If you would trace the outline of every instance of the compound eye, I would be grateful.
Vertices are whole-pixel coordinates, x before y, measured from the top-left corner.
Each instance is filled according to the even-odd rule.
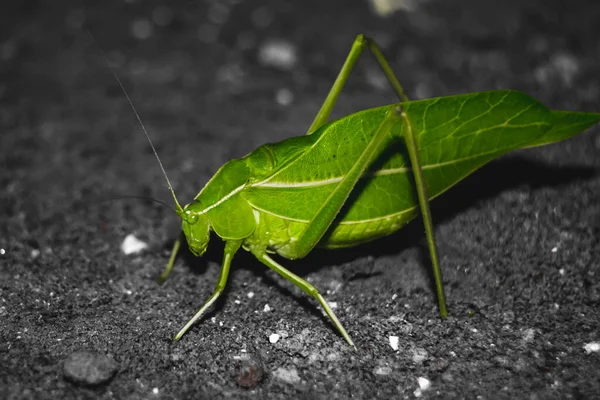
[[[190,224],[195,224],[198,220],[198,216],[199,215],[190,213],[187,217],[187,222]]]

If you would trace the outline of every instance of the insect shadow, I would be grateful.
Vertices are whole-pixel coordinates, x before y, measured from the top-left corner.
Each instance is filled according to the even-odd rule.
[[[443,194],[440,199],[430,203],[434,219],[438,223],[447,221],[482,201],[498,196],[501,193],[524,185],[532,189],[560,186],[578,180],[587,180],[599,175],[600,171],[592,167],[575,166],[571,167],[557,167],[518,154],[506,156],[489,164],[458,183],[455,188]],[[326,266],[346,264],[351,264],[357,260],[375,255],[395,255],[415,246],[419,248],[419,262],[427,274],[431,292],[435,294],[435,288],[422,222],[419,217],[412,221],[404,228],[391,235],[360,245],[337,251],[317,249],[302,259],[285,262],[286,268],[301,276],[305,276]],[[293,292],[278,278],[247,252],[239,252],[235,258],[233,275],[236,269],[244,269],[261,278],[266,284],[276,288],[285,296],[291,295],[306,310],[316,316],[326,319],[310,302],[309,298],[300,293]],[[185,265],[196,275],[204,274],[210,261],[219,265],[222,260],[223,242],[214,240],[218,245],[210,246],[202,258],[194,257],[185,245],[181,255]],[[362,270],[362,264],[352,272],[342,275],[342,279],[346,281],[370,279],[386,273],[372,269]],[[219,312],[227,300],[229,289],[233,286],[229,284],[208,315]],[[390,151],[381,156],[377,164],[385,162],[395,149],[391,146]],[[355,193],[348,201],[355,199],[361,188],[359,181]],[[234,281],[234,275],[229,280]]]

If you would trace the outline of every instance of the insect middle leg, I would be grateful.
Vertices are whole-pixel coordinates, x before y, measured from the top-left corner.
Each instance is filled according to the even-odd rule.
[[[293,283],[309,295],[319,301],[324,310],[333,322],[340,333],[348,343],[356,349],[356,347],[349,335],[338,319],[334,312],[324,298],[314,286],[305,280],[296,275],[279,264],[263,252],[262,254],[255,254],[256,257],[263,263],[285,278],[287,280]]]
[[[337,215],[359,179],[371,164],[382,152],[389,136],[394,128],[403,118],[399,113],[402,107],[398,106],[389,110],[360,156],[315,215],[308,223],[306,228],[298,238],[292,242],[289,254],[296,258],[302,258],[308,254],[320,240],[331,225]],[[274,261],[262,250],[251,250],[259,260],[311,296],[318,300],[340,333],[350,345],[355,347],[350,337],[327,303],[314,286],[289,271]]]

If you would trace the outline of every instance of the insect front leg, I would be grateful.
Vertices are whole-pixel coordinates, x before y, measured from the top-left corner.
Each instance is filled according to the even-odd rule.
[[[231,240],[226,242],[221,270],[219,278],[212,295],[198,311],[179,332],[173,339],[174,342],[178,341],[190,328],[203,314],[219,297],[222,293],[226,285],[227,280],[232,260],[235,254],[239,249],[243,241],[235,240]]]
[[[170,274],[173,268],[175,260],[179,252],[181,245],[182,241],[185,240],[183,233],[181,232],[179,236],[176,240],[173,246],[169,260],[167,265],[165,269],[157,280],[158,284],[162,285],[166,279]]]

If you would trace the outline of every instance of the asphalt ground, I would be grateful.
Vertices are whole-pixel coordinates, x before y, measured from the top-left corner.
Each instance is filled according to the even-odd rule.
[[[487,165],[432,203],[450,315],[446,321],[439,320],[422,226],[418,219],[393,236],[341,252],[318,250],[302,260],[281,262],[320,288],[357,344],[358,352],[347,345],[313,301],[245,253],[236,257],[224,298],[175,345],[170,339],[210,295],[218,276],[223,246],[215,237],[206,256],[199,259],[184,251],[165,285],[156,284],[179,228],[176,214],[149,200],[109,200],[129,194],[171,201],[164,179],[135,117],[102,54],[110,60],[147,127],[180,199],[189,202],[224,161],[245,155],[262,144],[302,134],[311,123],[357,33],[368,33],[380,43],[411,97],[422,98],[502,88],[520,89],[556,109],[600,112],[600,7],[595,1],[424,1],[402,2],[404,8],[384,18],[366,2],[331,1],[191,2],[133,1],[125,2],[23,1],[8,5],[0,18],[1,55],[0,72],[0,385],[4,398],[116,398],[120,399],[239,398],[526,398],[535,399],[600,398],[600,317],[600,130],[598,126],[564,143],[513,153]],[[361,60],[334,112],[335,116],[396,101],[374,62],[367,57]],[[130,233],[148,245],[146,251],[126,256],[120,247]],[[391,346],[390,337],[397,337],[397,349]]]

